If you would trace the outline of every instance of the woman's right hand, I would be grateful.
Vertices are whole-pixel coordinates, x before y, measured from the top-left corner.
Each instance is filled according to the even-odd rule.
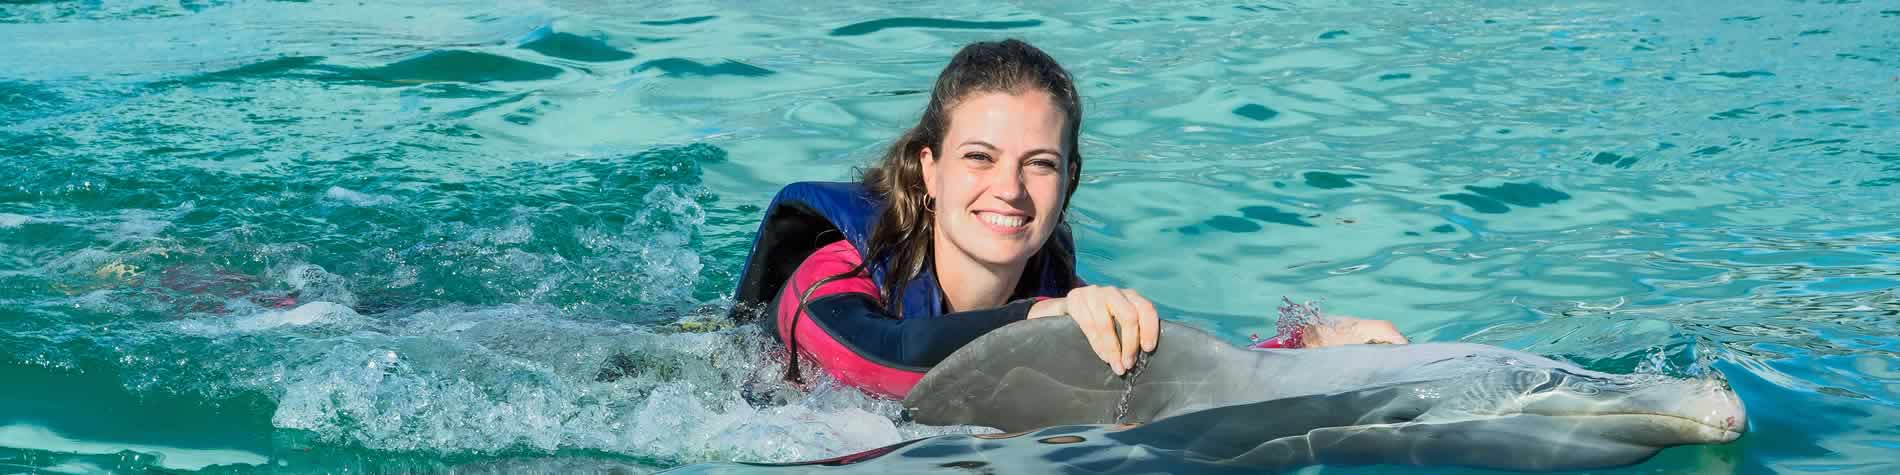
[[[1389,321],[1365,319],[1339,315],[1327,315],[1323,322],[1319,322],[1306,328],[1303,337],[1303,348],[1317,348],[1357,344],[1408,344],[1409,340]]]
[[[1115,374],[1121,375],[1133,367],[1137,360],[1137,351],[1153,352],[1157,344],[1159,329],[1158,317],[1153,304],[1134,290],[1103,286],[1084,286],[1072,290],[1063,298],[1048,299],[1031,306],[1029,318],[1063,315],[1068,315],[1078,324],[1097,356],[1109,365]]]

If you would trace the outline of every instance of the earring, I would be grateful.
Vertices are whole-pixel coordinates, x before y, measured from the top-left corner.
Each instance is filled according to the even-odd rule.
[[[935,197],[927,197],[925,201],[925,208],[928,213],[933,213],[937,210],[934,209],[935,201]]]

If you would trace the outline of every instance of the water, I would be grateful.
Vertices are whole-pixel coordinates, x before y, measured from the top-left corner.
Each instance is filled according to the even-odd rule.
[[[1725,372],[1750,408],[1751,432],[1732,445],[1672,449],[1631,472],[1890,472],[1900,467],[1900,280],[1899,185],[1900,6],[1881,1],[1592,2],[1039,2],[1035,5],[541,2],[29,2],[0,8],[0,471],[646,472],[698,462],[815,460],[934,434],[981,431],[894,423],[896,406],[823,385],[779,407],[754,408],[738,396],[740,384],[782,370],[759,352],[761,335],[721,320],[762,206],[784,182],[846,178],[916,117],[932,77],[960,43],[1009,36],[1026,38],[1065,62],[1086,98],[1086,181],[1073,206],[1085,279],[1139,288],[1172,317],[1244,343],[1250,333],[1270,334],[1280,298],[1324,299],[1328,311],[1393,320],[1414,341],[1477,341],[1549,355],[1604,371],[1678,373],[1705,366]]]

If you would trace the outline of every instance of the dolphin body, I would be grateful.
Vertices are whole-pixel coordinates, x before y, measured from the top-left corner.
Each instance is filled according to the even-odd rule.
[[[1163,321],[1159,344],[1127,377],[1114,376],[1097,361],[1078,327],[1065,319],[1048,318],[1015,323],[982,336],[932,369],[902,403],[915,422],[937,425],[980,425],[1008,431],[1070,432],[1065,461],[1044,457],[983,457],[984,463],[1029,462],[1052,465],[996,468],[1065,471],[1090,465],[1104,470],[1177,471],[1186,463],[1199,470],[1288,470],[1312,464],[1450,465],[1536,471],[1602,468],[1639,463],[1668,446],[1730,442],[1738,438],[1746,423],[1743,405],[1724,380],[1601,373],[1551,359],[1487,345],[1456,343],[1351,346],[1296,350],[1250,350],[1236,347],[1190,327]],[[1010,446],[979,435],[932,438],[880,449],[904,461],[906,452],[958,453],[957,447],[1003,449]],[[1053,449],[1045,437],[1030,445]]]

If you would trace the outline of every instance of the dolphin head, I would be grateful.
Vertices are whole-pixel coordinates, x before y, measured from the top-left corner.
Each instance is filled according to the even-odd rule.
[[[1595,427],[1605,430],[1599,437],[1623,443],[1659,447],[1690,444],[1725,443],[1739,438],[1746,423],[1745,408],[1728,383],[1717,372],[1708,378],[1675,378],[1657,375],[1613,375],[1590,372],[1573,372],[1560,369],[1536,369],[1516,378],[1518,382],[1511,384],[1499,383],[1497,387],[1518,392],[1516,396],[1495,399],[1512,402],[1515,414],[1559,418],[1596,418]],[[1505,408],[1496,415],[1511,415],[1511,408]]]
[[[1702,378],[1682,378],[1651,374],[1611,374],[1584,369],[1570,364],[1496,347],[1468,344],[1427,344],[1414,347],[1359,347],[1356,351],[1382,353],[1381,362],[1406,361],[1410,353],[1448,351],[1458,356],[1442,357],[1372,376],[1386,381],[1365,381],[1364,387],[1406,388],[1409,397],[1392,399],[1390,407],[1366,409],[1390,420],[1419,421],[1451,421],[1512,416],[1570,417],[1615,417],[1627,420],[1613,436],[1621,441],[1655,446],[1728,442],[1738,437],[1746,421],[1742,403],[1718,372]]]

